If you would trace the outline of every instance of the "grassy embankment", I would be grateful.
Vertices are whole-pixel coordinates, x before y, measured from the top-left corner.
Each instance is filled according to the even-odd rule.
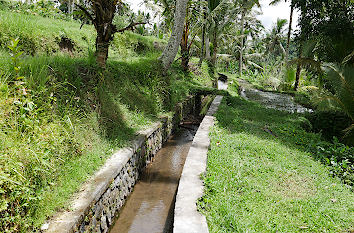
[[[353,231],[354,215],[353,203],[354,195],[348,186],[344,185],[339,178],[331,176],[331,170],[313,158],[313,154],[309,153],[307,147],[312,144],[321,141],[320,135],[307,132],[301,128],[302,122],[300,115],[265,108],[256,103],[246,101],[236,96],[232,96],[224,99],[216,115],[217,122],[211,133],[211,149],[208,156],[208,166],[205,181],[206,192],[199,204],[202,211],[206,214],[209,226],[210,232],[349,232]]]
[[[37,231],[41,224],[54,213],[62,208],[67,208],[69,198],[90,175],[94,173],[114,151],[128,144],[138,131],[156,122],[161,115],[169,115],[175,104],[185,98],[190,91],[190,83],[211,86],[205,64],[198,76],[192,73],[185,74],[176,65],[165,78],[161,74],[157,59],[165,42],[152,37],[145,37],[129,32],[116,35],[110,50],[110,58],[105,72],[98,71],[91,51],[94,46],[95,33],[93,27],[85,26],[80,31],[80,24],[76,22],[50,19],[41,17],[0,11],[0,199],[0,232],[24,232]],[[16,81],[15,75],[6,46],[9,42],[11,37],[19,39],[25,54],[20,57],[21,67],[19,75],[25,78]],[[58,44],[64,36],[74,44],[74,50],[70,52],[60,49]]]

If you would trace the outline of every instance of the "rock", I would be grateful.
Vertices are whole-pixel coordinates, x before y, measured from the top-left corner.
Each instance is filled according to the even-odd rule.
[[[47,230],[49,227],[49,223],[46,223],[42,225],[40,229],[43,231]]]

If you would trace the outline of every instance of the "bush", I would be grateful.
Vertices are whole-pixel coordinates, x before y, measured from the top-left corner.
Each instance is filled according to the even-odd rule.
[[[312,127],[312,131],[317,133],[321,132],[323,138],[327,140],[332,140],[334,136],[335,137],[342,139],[344,135],[344,130],[350,126],[351,124],[351,120],[345,113],[337,111],[316,111],[316,112],[309,114],[306,115],[306,117],[311,123]]]
[[[308,145],[308,150],[314,157],[330,167],[330,173],[334,176],[338,176],[347,184],[353,187],[354,183],[354,147],[350,147],[341,143],[335,139],[333,143],[325,142],[319,142],[313,143]]]

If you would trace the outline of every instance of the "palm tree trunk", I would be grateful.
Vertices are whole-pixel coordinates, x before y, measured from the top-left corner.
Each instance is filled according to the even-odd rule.
[[[240,79],[242,76],[242,72],[243,62],[242,63],[243,58],[243,54],[244,40],[243,36],[244,26],[244,20],[246,12],[245,8],[242,12],[241,19],[241,31],[240,29],[241,39],[240,53],[239,64],[239,75]]]
[[[184,71],[188,71],[189,57],[188,40],[188,24],[186,24],[185,29],[184,29],[182,37],[180,47],[181,45],[181,64]]]
[[[178,50],[181,40],[185,21],[187,4],[188,0],[177,0],[174,18],[174,24],[171,36],[168,43],[163,52],[160,58],[159,58],[162,63],[165,70],[167,70],[170,66],[174,60]]]
[[[206,17],[207,17],[206,12],[207,8],[206,10],[205,7],[202,7],[202,9],[204,12],[203,17],[204,15],[203,19],[204,21],[202,31],[202,39],[200,55],[200,59],[198,65],[201,66],[205,55],[204,49],[205,51],[205,42],[206,26]]]
[[[302,69],[300,61],[299,61],[297,65],[296,78],[295,84],[294,87],[294,91],[297,91],[299,84],[301,71]],[[302,56],[302,45],[301,43],[299,50],[299,60]]]
[[[290,42],[292,28],[292,24],[293,18],[294,7],[292,3],[292,0],[291,3],[291,9],[290,13],[289,26],[287,38],[287,42],[286,55],[286,63],[288,63],[289,52]]]
[[[210,42],[208,33],[206,33],[205,38],[205,58],[208,60],[210,60],[211,57],[210,52]]]
[[[215,25],[215,28],[213,38],[213,49],[212,64],[215,69],[217,59],[217,55],[218,43],[217,28]]]
[[[297,91],[299,85],[299,81],[302,68],[300,63],[298,63],[297,68],[296,75],[296,79],[294,87],[294,91]]]
[[[204,58],[205,42],[205,34],[206,28],[205,30],[205,26],[204,24],[202,31],[202,41],[200,53],[200,59],[198,64],[200,67],[202,63]]]

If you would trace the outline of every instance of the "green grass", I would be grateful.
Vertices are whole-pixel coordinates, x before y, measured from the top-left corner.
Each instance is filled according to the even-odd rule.
[[[50,55],[59,51],[59,42],[63,36],[70,38],[75,43],[75,53],[87,53],[88,46],[94,46],[95,32],[93,26],[84,25],[82,29],[80,29],[80,23],[73,21],[69,21],[46,18],[40,16],[36,16],[10,12],[4,11],[0,11],[0,47],[5,47],[11,38],[18,38],[23,47],[23,49],[26,53],[31,55],[38,54],[48,54]]]
[[[62,53],[59,46],[62,37],[68,38],[74,43],[74,50],[69,54],[72,56],[85,56],[90,49],[94,51],[94,45],[96,34],[94,27],[91,25],[84,25],[80,30],[81,24],[76,21],[53,19],[44,17],[0,10],[0,47],[5,48],[12,38],[18,38],[24,52],[28,55],[44,54],[48,55],[52,55],[56,53]],[[137,57],[150,55],[161,51],[166,41],[149,36],[144,36],[129,32],[124,33],[117,33],[114,38],[110,51],[110,59],[119,60],[128,60]]]
[[[354,211],[353,207],[354,195],[348,186],[344,185],[339,178],[331,177],[329,168],[314,160],[307,151],[304,145],[320,141],[320,135],[305,132],[300,126],[301,116],[264,108],[257,104],[243,100],[237,97],[225,97],[216,115],[217,122],[211,133],[211,150],[209,151],[207,173],[205,177],[205,194],[198,205],[207,218],[210,232],[347,232],[353,230],[354,216]]]

